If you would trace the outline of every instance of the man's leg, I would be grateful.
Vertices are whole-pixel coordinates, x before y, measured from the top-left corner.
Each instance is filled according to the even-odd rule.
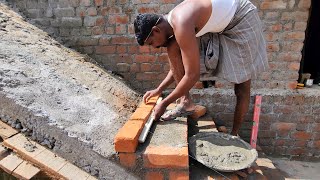
[[[176,84],[178,84],[183,77],[185,73],[183,64],[182,59],[180,48],[176,40],[172,40],[168,46],[167,47],[168,56],[169,58],[170,68],[173,74],[175,81]],[[194,105],[188,92],[187,94],[181,97],[180,100],[180,104],[183,105],[186,110],[189,111],[194,109]]]
[[[236,104],[234,116],[233,128],[231,134],[232,135],[238,135],[239,130],[246,114],[248,111],[250,99],[250,90],[251,80],[249,80],[247,81],[239,84],[235,84],[234,89],[236,97]]]

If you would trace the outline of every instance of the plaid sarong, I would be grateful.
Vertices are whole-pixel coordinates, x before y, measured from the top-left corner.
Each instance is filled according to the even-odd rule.
[[[257,77],[262,72],[268,69],[268,63],[266,49],[266,45],[262,30],[262,23],[259,17],[256,7],[248,0],[237,0],[238,6],[234,17],[226,28],[221,33],[208,33],[198,38],[199,39],[201,68],[201,73],[202,77],[207,76],[216,76],[225,79],[230,82],[238,84]]]

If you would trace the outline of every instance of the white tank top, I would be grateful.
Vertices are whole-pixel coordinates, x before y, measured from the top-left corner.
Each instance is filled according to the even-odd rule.
[[[236,0],[211,0],[212,6],[212,11],[211,15],[209,19],[202,29],[196,34],[196,37],[199,37],[209,32],[218,33],[224,30],[228,25],[232,19],[234,15],[237,8],[237,5]],[[172,24],[171,19],[171,14],[173,10],[171,10],[168,15],[168,21],[169,23],[173,28]]]

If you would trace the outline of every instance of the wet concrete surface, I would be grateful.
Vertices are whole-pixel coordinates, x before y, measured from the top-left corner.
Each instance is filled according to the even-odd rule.
[[[116,133],[135,109],[141,99],[141,95],[130,88],[120,78],[113,76],[95,64],[89,57],[81,55],[73,50],[64,47],[41,30],[25,21],[23,17],[11,10],[4,2],[0,2],[0,115],[0,119],[13,127],[17,128],[33,139],[53,150],[63,157],[101,179],[128,178],[134,178],[122,168],[112,161],[115,154],[113,140]]]

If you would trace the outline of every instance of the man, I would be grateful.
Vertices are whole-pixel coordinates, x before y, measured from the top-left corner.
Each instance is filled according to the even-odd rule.
[[[167,76],[157,88],[146,92],[143,98],[145,102],[151,97],[159,94],[172,83],[176,81],[176,88],[154,108],[155,119],[161,118],[165,120],[173,119],[178,116],[185,116],[193,113],[195,106],[189,95],[189,91],[199,79],[200,75],[200,65],[203,63],[208,71],[214,72],[216,76],[223,78],[233,83],[237,101],[234,116],[233,128],[231,132],[232,135],[238,135],[241,124],[248,109],[250,97],[250,89],[251,79],[256,77],[268,68],[266,52],[266,47],[262,32],[261,23],[255,6],[249,0],[185,0],[174,8],[169,14],[164,16],[155,14],[139,14],[134,21],[135,33],[139,45],[150,45],[156,48],[163,47],[167,47],[167,51],[170,65],[170,70]],[[166,107],[179,98],[180,102],[176,109],[168,111],[164,114]],[[202,39],[203,34],[210,35],[206,40]],[[204,54],[204,58],[200,59],[200,52]],[[201,51],[199,51],[199,45],[201,45]]]

